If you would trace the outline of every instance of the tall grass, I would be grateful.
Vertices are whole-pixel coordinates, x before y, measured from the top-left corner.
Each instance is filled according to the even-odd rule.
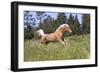
[[[48,43],[50,44],[45,45],[42,47],[39,46],[39,41],[37,40],[31,39],[33,40],[25,40],[24,45],[24,61],[38,61],[53,60],[65,60],[80,59],[85,59],[90,58],[90,35],[88,34],[89,35],[84,35],[76,36],[78,35],[67,37],[65,37],[66,43],[67,41],[67,45],[65,49],[60,42]]]

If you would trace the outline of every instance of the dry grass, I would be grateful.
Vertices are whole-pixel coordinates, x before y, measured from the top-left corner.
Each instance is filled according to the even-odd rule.
[[[66,37],[65,40],[67,40],[68,46],[67,44],[66,48],[63,48],[62,44],[60,42],[50,43],[49,44],[42,47],[39,46],[39,41],[37,40],[31,39],[33,40],[25,40],[24,45],[24,61],[38,61],[53,60],[65,60],[80,59],[86,59],[90,57],[90,36],[88,35],[82,35],[78,36],[76,35],[74,36]]]

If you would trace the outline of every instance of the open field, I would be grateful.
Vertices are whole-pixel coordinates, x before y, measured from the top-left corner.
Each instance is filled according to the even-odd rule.
[[[89,34],[87,35],[78,35],[77,37],[77,35],[66,37],[65,38],[65,39],[67,43],[67,45],[65,49],[60,42],[58,42],[50,43],[44,46],[43,47],[39,46],[39,41],[37,40],[32,39],[30,40],[25,40],[24,45],[24,61],[39,61],[54,60],[65,60],[80,59],[86,59],[90,57],[90,36]]]

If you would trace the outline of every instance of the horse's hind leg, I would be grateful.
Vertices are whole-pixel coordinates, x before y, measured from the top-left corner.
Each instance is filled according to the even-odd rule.
[[[44,48],[44,46],[46,43],[46,38],[44,37],[42,37],[40,41],[40,44],[41,48]]]
[[[40,40],[38,46],[39,44],[39,48],[44,48],[44,43],[46,43]]]

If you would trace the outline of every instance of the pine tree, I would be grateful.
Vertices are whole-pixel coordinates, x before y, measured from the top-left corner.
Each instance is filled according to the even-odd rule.
[[[57,20],[60,25],[64,23],[66,23],[67,20],[66,15],[65,13],[58,13]]]
[[[33,31],[31,26],[29,25],[27,25],[27,28],[24,28],[24,39],[32,39],[34,35],[33,36]]]
[[[39,25],[41,25],[43,23],[44,19],[47,15],[46,16],[45,12],[43,12],[37,11],[36,14],[36,16],[39,21]]]
[[[29,11],[25,11],[24,14],[24,26],[30,25],[29,24],[29,14],[30,12]]]
[[[75,17],[74,28],[74,32],[73,30],[74,34],[80,34],[80,25],[77,15]]]
[[[67,19],[66,14],[64,13],[59,13],[58,12],[57,17],[53,22],[52,25],[53,23],[52,27],[53,26],[52,30],[54,31],[62,24],[66,23]]]
[[[67,23],[70,27],[72,31],[71,35],[74,34],[74,28],[75,28],[74,24],[75,20],[74,21],[74,16],[71,15],[73,14],[70,14],[68,19],[67,22]]]
[[[34,35],[33,34],[33,27],[36,23],[36,21],[32,14],[31,15],[30,11],[25,11],[24,14],[24,27],[25,25],[24,30],[24,39],[32,39]]]
[[[31,11],[25,11],[24,14],[24,26],[29,26],[27,25],[34,26],[36,24],[36,20],[30,12]]]
[[[83,18],[82,23],[82,30],[84,34],[90,33],[90,15],[88,14],[83,14],[82,20]]]
[[[53,26],[52,22],[53,24],[53,19],[49,14],[44,20],[42,27],[42,29],[43,29],[45,33],[49,33],[54,32],[52,30]]]
[[[73,25],[74,23],[74,16],[73,18],[72,14],[70,14],[68,19],[67,22],[69,25]]]

